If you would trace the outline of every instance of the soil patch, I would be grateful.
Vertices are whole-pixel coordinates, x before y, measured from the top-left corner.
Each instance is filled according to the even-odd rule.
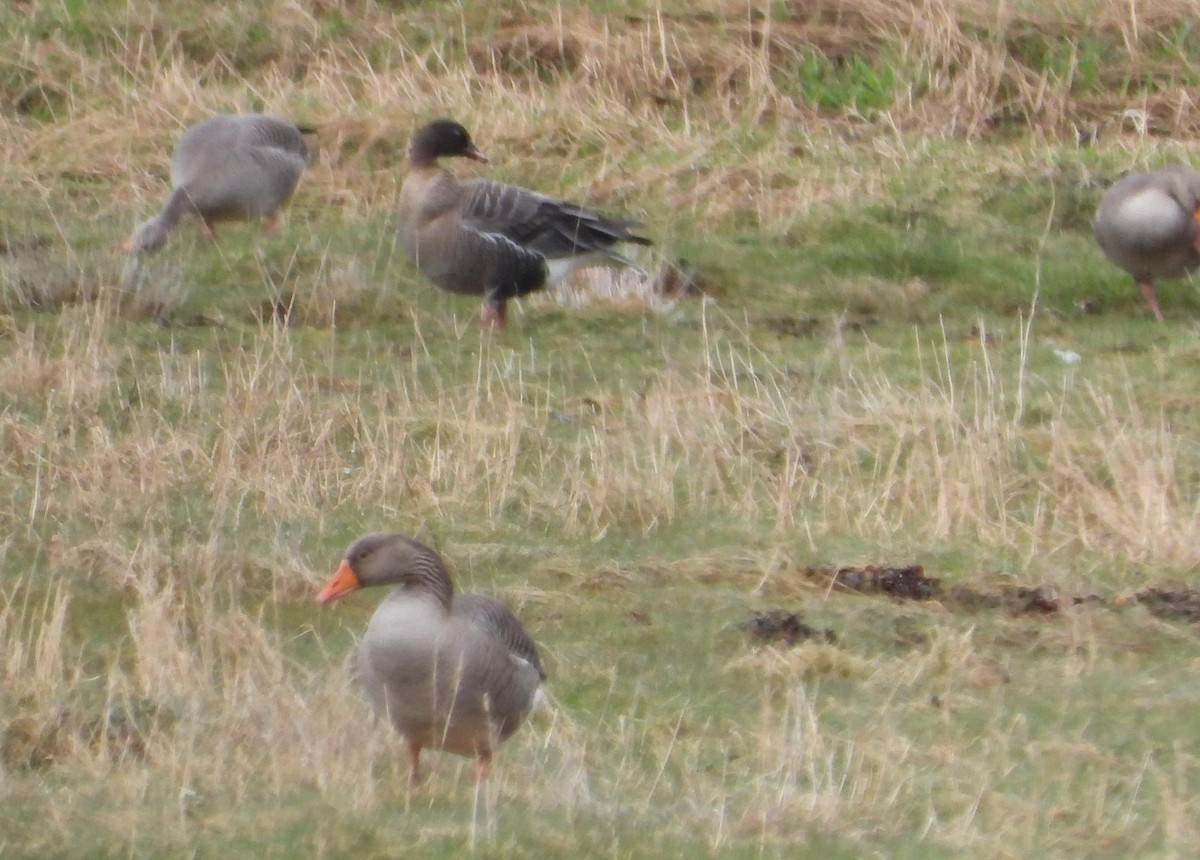
[[[814,628],[803,621],[799,614],[781,609],[770,609],[754,613],[754,617],[743,625],[753,639],[760,643],[782,642],[790,646],[813,639],[830,643],[836,643],[836,635],[833,630]]]
[[[1165,620],[1175,621],[1200,622],[1200,590],[1188,588],[1178,589],[1167,589],[1151,588],[1140,591],[1119,602],[1132,602],[1145,606],[1150,613]]]
[[[961,583],[944,586],[939,578],[927,576],[921,564],[895,566],[869,565],[861,567],[808,568],[803,572],[807,578],[827,581],[828,587],[862,593],[882,593],[901,600],[937,600],[948,608],[961,611],[1006,610],[1015,615],[1052,615],[1067,607],[1090,603],[1104,603],[1096,594],[1063,595],[1056,587],[1048,585],[1024,586],[1002,585],[988,590]],[[1200,594],[1192,591],[1190,603],[1185,592],[1147,592],[1133,596],[1138,600],[1143,594],[1148,605],[1163,607],[1180,615],[1192,608],[1200,619]]]

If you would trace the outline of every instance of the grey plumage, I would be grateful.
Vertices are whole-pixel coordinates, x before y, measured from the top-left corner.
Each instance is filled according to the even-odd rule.
[[[1200,267],[1200,223],[1196,220],[1200,206],[1200,175],[1185,165],[1175,165],[1152,172],[1133,174],[1115,183],[1102,200],[1093,223],[1093,232],[1105,256],[1113,263],[1131,274],[1138,283],[1156,318],[1163,321],[1154,283],[1159,279],[1180,277]]]
[[[388,719],[408,743],[413,781],[420,780],[420,750],[429,747],[476,758],[476,777],[485,775],[495,748],[521,725],[533,704],[538,687],[545,676],[535,643],[506,605],[487,595],[456,595],[446,566],[435,551],[406,536],[380,533],[361,538],[351,545],[339,570],[317,599],[328,602],[361,587],[390,584],[395,586],[373,614],[358,651],[359,673],[376,712]]]
[[[545,680],[547,676],[541,662],[535,643],[519,622],[513,623],[516,619],[509,608],[493,597],[476,594],[461,594],[454,599],[458,611],[473,618],[481,625],[490,629],[497,638],[505,644],[511,654],[528,662],[537,672],[540,680]]]
[[[220,114],[207,118],[186,130],[171,159],[172,192],[161,212],[139,226],[123,249],[132,252],[150,252],[162,247],[171,231],[186,214],[199,216],[206,231],[211,235],[217,221],[266,218],[268,233],[275,230],[279,212],[288,203],[308,162],[308,151],[301,129],[288,120],[262,114]]]
[[[398,211],[398,231],[402,247],[415,266],[436,285],[451,292],[484,296],[483,320],[486,325],[504,326],[508,299],[530,293],[562,280],[573,270],[590,265],[631,266],[631,262],[616,250],[618,243],[651,244],[650,240],[631,231],[641,224],[629,219],[609,218],[587,208],[526,189],[481,178],[459,179],[438,165],[438,158],[456,156],[486,161],[461,125],[446,119],[427,124],[415,134],[409,152],[410,173],[402,186]]]

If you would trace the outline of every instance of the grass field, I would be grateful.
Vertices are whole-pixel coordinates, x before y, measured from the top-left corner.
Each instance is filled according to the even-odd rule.
[[[693,2],[565,4],[243,0],[229,4],[18,0],[0,8],[0,680],[0,857],[680,857],[1188,857],[1200,839],[1200,595],[1200,435],[1200,295],[1191,281],[1162,285],[1165,325],[1156,325],[1131,279],[1105,262],[1090,235],[1090,219],[1106,185],[1122,172],[1193,159],[1200,33],[1184,0]],[[427,783],[409,791],[402,745],[372,719],[345,662],[382,593],[318,608],[313,598],[355,536],[380,529],[404,531],[440,548],[462,588],[498,593],[518,612],[544,652],[550,701],[500,752],[490,782],[476,790],[467,761],[432,753]],[[440,293],[416,275],[394,245],[392,211],[410,130],[443,114],[461,119],[490,158],[489,175],[643,220],[656,248],[639,258],[651,278],[588,279],[514,305],[506,333],[480,332],[477,300]],[[278,237],[233,224],[210,246],[186,223],[158,255],[129,260],[113,249],[167,197],[169,151],[183,128],[210,112],[259,108],[317,125],[317,150]],[[802,642],[759,641],[746,625],[763,610],[795,612],[819,634]],[[913,564],[934,580],[916,599],[849,585]],[[694,273],[702,294],[659,295],[652,281],[671,265]]]

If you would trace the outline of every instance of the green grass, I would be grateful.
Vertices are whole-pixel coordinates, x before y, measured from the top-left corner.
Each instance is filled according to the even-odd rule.
[[[996,21],[966,7],[942,44],[891,6],[744,10],[666,4],[661,20],[628,3],[591,13],[552,5],[246,4],[206,14],[121,2],[0,10],[11,61],[0,67],[0,95],[23,119],[5,140],[0,270],[0,856],[524,856],[921,857],[1186,856],[1197,838],[1196,696],[1184,670],[1200,659],[1195,622],[1161,620],[1130,595],[1193,582],[1200,451],[1194,441],[1197,290],[1190,280],[1162,286],[1167,325],[1154,324],[1135,286],[1094,248],[1089,221],[1106,183],[1121,171],[1189,159],[1187,143],[1111,130],[1084,150],[1061,118],[1105,118],[1127,95],[1135,66],[1167,97],[1186,81],[1193,34],[1164,7],[1142,8],[1143,41],[1124,41],[1128,4],[1064,4],[1051,23],[1020,4]],[[381,594],[366,593],[324,609],[312,597],[356,535],[396,528],[440,548],[462,588],[499,593],[525,621],[546,656],[552,701],[500,751],[492,780],[476,797],[467,762],[431,753],[429,782],[410,792],[400,743],[372,720],[345,663]],[[393,247],[392,205],[412,124],[440,113],[463,117],[491,158],[488,174],[643,219],[658,246],[646,267],[687,258],[709,294],[670,302],[588,292],[573,305],[538,296],[514,306],[508,332],[481,334],[476,300],[434,291]],[[210,246],[185,223],[160,254],[131,262],[110,249],[166,197],[167,151],[182,126],[209,111],[260,106],[317,123],[320,150],[276,239],[233,224]],[[915,563],[942,582],[993,596],[1040,583],[1064,598],[1057,614],[834,591],[808,568]],[[837,639],[790,647],[753,644],[742,625],[763,608],[789,608]],[[957,39],[1011,48],[1000,78],[966,81]],[[1076,112],[1042,108],[1015,81],[1031,68]],[[1015,106],[1025,125],[987,124]]]

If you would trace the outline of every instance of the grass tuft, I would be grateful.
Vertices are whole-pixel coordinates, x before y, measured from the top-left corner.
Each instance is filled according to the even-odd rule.
[[[742,6],[721,0],[656,5],[255,3],[188,9],[141,0],[1,5],[0,157],[0,562],[0,854],[51,856],[158,854],[393,856],[402,845],[428,856],[1046,856],[1186,856],[1196,841],[1195,697],[1177,670],[1200,659],[1194,630],[1199,451],[1193,441],[1196,289],[1188,280],[1161,285],[1167,325],[1153,323],[1135,286],[1096,250],[1089,223],[1104,189],[1123,173],[1190,159],[1198,30],[1186,0],[1067,0],[1054,4],[871,0]],[[475,794],[468,761],[431,753],[429,781],[409,792],[402,741],[372,717],[353,678],[352,651],[378,598],[370,592],[325,610],[312,597],[353,537],[380,528],[406,531],[440,548],[462,589],[499,594],[525,621],[546,656],[548,701],[500,751],[492,779]],[[393,211],[410,130],[437,115],[462,119],[492,161],[451,165],[640,220],[655,244],[630,272],[597,271],[515,304],[507,332],[480,332],[478,299],[435,291],[396,252]],[[278,236],[232,224],[210,245],[185,223],[160,254],[132,259],[111,250],[167,196],[170,152],[183,128],[211,112],[275,111],[315,127],[315,153]],[[760,643],[745,628],[752,618],[802,618],[818,635]],[[911,588],[885,588],[878,578],[898,569]]]

